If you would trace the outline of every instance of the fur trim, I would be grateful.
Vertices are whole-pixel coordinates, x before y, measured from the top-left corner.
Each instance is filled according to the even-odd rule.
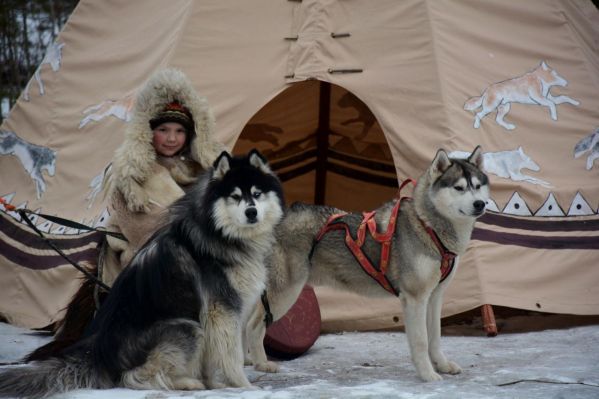
[[[184,73],[176,69],[165,69],[154,74],[146,83],[138,93],[133,111],[132,118],[127,127],[123,144],[116,151],[113,161],[112,180],[110,189],[120,190],[132,211],[146,211],[149,199],[142,187],[152,170],[152,166],[156,161],[156,153],[152,145],[153,135],[149,121],[165,108],[166,104],[177,101],[188,108],[194,120],[195,128],[195,134],[190,143],[190,157],[205,169],[209,167],[224,148],[221,144],[214,141],[214,118],[206,99],[198,95],[191,82]]]

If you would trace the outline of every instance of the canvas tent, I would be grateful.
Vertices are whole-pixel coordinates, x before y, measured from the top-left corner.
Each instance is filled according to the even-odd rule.
[[[492,185],[491,211],[477,225],[472,242],[447,293],[443,312],[446,316],[487,304],[560,313],[591,314],[599,313],[599,162],[599,62],[599,12],[589,0],[533,0],[524,2],[447,0],[322,0],[286,1],[160,0],[105,2],[82,0],[0,130],[0,196],[12,205],[101,226],[107,218],[106,202],[96,192],[103,173],[122,138],[137,88],[155,71],[166,66],[181,68],[210,103],[217,119],[217,138],[238,153],[253,147],[261,149],[285,179],[286,200],[319,201],[349,210],[367,210],[393,197],[398,181],[421,174],[440,147],[452,151],[469,151],[481,143]],[[17,213],[2,212],[0,235],[0,313],[13,323],[38,328],[55,320],[78,285],[78,273],[41,246],[27,243]],[[401,307],[396,297],[375,301],[318,287],[324,330],[390,328],[402,323]],[[98,238],[39,219],[37,223],[73,253],[87,252],[92,261]],[[502,95],[511,100],[488,106],[488,116],[463,108],[486,90],[490,97]],[[549,86],[528,72],[553,68],[561,77],[561,86]],[[533,100],[535,87],[540,87],[542,99]],[[482,118],[475,128],[475,112]]]

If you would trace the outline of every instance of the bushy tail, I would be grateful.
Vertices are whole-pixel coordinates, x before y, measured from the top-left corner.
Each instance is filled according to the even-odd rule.
[[[473,111],[481,107],[482,105],[483,97],[481,96],[477,96],[479,97],[472,97],[466,101],[464,105],[464,109],[468,111]]]
[[[23,366],[13,367],[0,371],[0,397],[37,398],[43,398],[55,394],[71,390],[83,388],[108,388],[109,384],[99,378],[98,373],[91,367],[91,363],[77,357],[70,357],[66,358],[53,358]]]

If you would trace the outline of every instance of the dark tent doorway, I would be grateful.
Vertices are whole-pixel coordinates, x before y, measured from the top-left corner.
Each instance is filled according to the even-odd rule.
[[[334,206],[349,211],[361,211],[375,208],[393,197],[398,187],[395,167],[387,141],[374,115],[362,101],[350,92],[339,86],[316,80],[310,80],[292,85],[269,102],[257,112],[245,126],[234,148],[234,153],[244,153],[255,147],[265,155],[284,183],[285,194],[288,202],[299,201]]]

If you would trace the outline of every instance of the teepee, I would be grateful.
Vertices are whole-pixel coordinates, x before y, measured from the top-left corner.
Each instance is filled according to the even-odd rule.
[[[599,179],[599,40],[599,13],[590,0],[477,1],[447,0],[308,0],[298,1],[156,0],[109,2],[81,0],[56,42],[49,49],[40,68],[0,128],[0,196],[4,201],[0,221],[0,314],[15,324],[36,328],[55,321],[79,284],[79,273],[43,244],[10,206],[58,216],[93,226],[103,226],[110,210],[100,192],[101,180],[128,123],[136,91],[153,72],[166,67],[178,67],[190,77],[199,93],[207,98],[216,116],[217,138],[235,153],[260,148],[283,179],[287,200],[324,203],[348,210],[368,210],[392,197],[403,179],[419,177],[440,147],[459,155],[481,144],[493,190],[488,213],[477,223],[473,240],[445,297],[444,316],[491,304],[557,313],[592,314],[599,313]],[[324,330],[391,328],[402,323],[401,305],[395,297],[373,302],[359,296],[317,287]],[[95,261],[99,236],[33,216],[34,222],[80,261]]]

